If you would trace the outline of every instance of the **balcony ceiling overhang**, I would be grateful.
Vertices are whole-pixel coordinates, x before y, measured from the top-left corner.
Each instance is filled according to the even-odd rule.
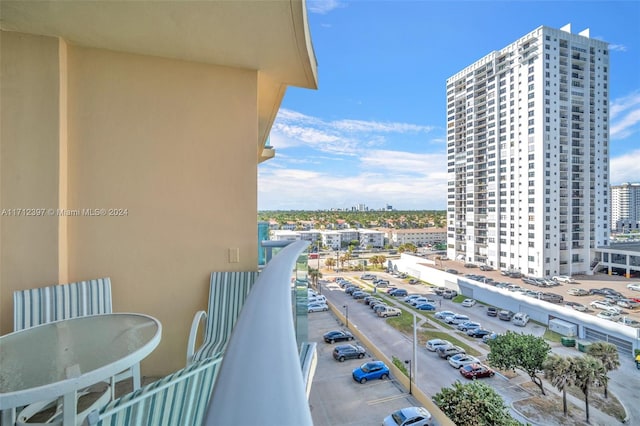
[[[287,86],[317,89],[317,67],[308,27],[305,2],[301,0],[255,1],[223,1],[219,0],[181,1],[97,1],[75,0],[34,1],[30,0],[1,0],[0,5],[0,27],[4,30],[62,38],[69,43],[82,46],[252,70],[258,71],[258,161],[264,157],[263,149]]]

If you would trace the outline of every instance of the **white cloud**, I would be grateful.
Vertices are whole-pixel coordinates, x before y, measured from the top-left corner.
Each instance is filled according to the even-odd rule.
[[[338,8],[345,7],[345,4],[337,0],[307,0],[307,8],[310,12],[318,14],[326,14],[331,11]]]
[[[380,208],[388,203],[397,209],[444,209],[446,205],[446,177],[438,175],[417,177],[379,174],[368,172],[346,177],[315,173],[303,170],[260,168],[259,173],[259,209],[325,209],[334,207],[343,208],[350,207],[361,202],[372,208]]]
[[[322,152],[346,155],[355,155],[358,151],[370,147],[385,145],[387,135],[419,134],[431,132],[435,127],[409,123],[391,122],[383,122],[346,119],[329,121],[290,110],[281,109],[272,128],[270,144],[277,149],[296,147],[308,147]]]
[[[638,125],[640,122],[640,91],[636,91],[626,96],[613,100],[611,104],[610,114],[611,120],[610,134],[612,139],[622,139],[626,138],[640,130]]]
[[[618,51],[625,52],[627,51],[627,47],[625,45],[617,44],[609,44],[609,50],[612,51]]]
[[[611,172],[610,179],[611,184],[615,185],[627,182],[640,182],[640,149],[636,149],[620,156],[610,158],[610,168]]]

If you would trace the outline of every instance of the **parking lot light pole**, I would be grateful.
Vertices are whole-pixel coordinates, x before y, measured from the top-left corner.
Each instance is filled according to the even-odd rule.
[[[405,360],[404,363],[407,364],[408,364],[409,372],[409,393],[411,396],[412,392],[412,375],[411,360]]]
[[[348,312],[349,314],[348,305],[343,305],[343,308],[345,308],[346,315],[345,313],[346,321],[346,327],[348,330],[349,326],[349,317]]]

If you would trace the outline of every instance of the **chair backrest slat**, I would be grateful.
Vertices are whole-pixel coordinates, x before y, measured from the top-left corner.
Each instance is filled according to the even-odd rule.
[[[14,291],[14,331],[16,331],[54,321],[90,315],[112,313],[111,285],[109,277],[60,285],[55,285],[34,289]]]
[[[204,341],[200,350],[194,354],[193,360],[203,359],[214,356],[223,351],[230,337],[246,299],[258,276],[258,271],[236,271],[232,272],[212,272],[211,276],[206,327],[205,330]]]
[[[213,359],[209,358],[196,362],[185,368],[169,375],[138,390],[123,396],[111,402],[98,412],[92,412],[87,419],[90,425],[111,426],[139,425],[170,426],[176,425],[187,426],[200,426],[202,422],[213,388],[222,358]]]

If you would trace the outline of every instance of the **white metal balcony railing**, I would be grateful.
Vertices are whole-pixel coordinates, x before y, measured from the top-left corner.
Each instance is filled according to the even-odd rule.
[[[246,422],[248,415],[265,425],[313,425],[307,397],[307,390],[301,364],[292,311],[292,272],[299,256],[309,245],[309,241],[295,241],[280,250],[261,272],[246,301],[229,342],[207,411],[204,425],[235,424]]]

